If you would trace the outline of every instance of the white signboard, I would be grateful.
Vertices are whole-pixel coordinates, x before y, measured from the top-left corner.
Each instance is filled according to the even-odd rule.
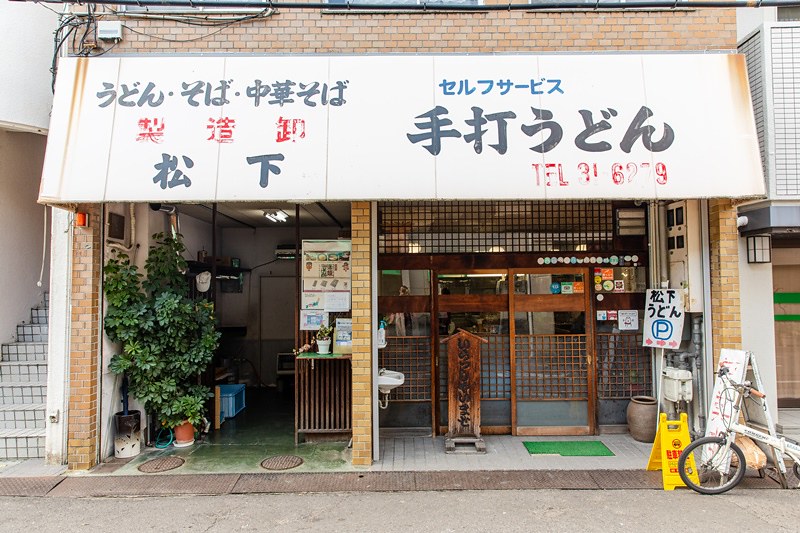
[[[639,329],[638,310],[618,310],[618,329],[621,331],[635,331]]]
[[[61,58],[40,195],[41,202],[170,201],[452,199],[546,199],[751,197],[765,192],[744,58],[741,54],[668,54],[296,56]]]
[[[716,436],[724,431],[730,424],[733,414],[733,395],[725,393],[726,384],[717,376],[715,382],[708,414],[706,430],[706,436]],[[729,378],[740,384],[744,379],[749,358],[747,352],[742,350],[722,349],[720,353],[720,358],[717,370],[726,366],[730,371]],[[736,417],[740,415],[735,412]]]
[[[647,289],[646,294],[646,302],[643,332],[643,347],[677,349],[681,340],[685,310],[684,309],[683,291],[674,289]]]

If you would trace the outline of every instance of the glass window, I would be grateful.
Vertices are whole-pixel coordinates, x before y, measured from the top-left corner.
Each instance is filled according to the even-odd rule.
[[[563,312],[519,312],[515,313],[515,331],[516,335],[567,335],[571,334],[580,335],[585,334],[585,326],[586,316],[584,312],[575,312],[565,311]]]
[[[443,295],[485,295],[508,294],[506,278],[506,274],[494,273],[488,274],[442,274],[438,275],[439,292]]]
[[[379,274],[378,287],[378,296],[429,296],[431,292],[431,282],[430,271],[426,270],[381,270]]]

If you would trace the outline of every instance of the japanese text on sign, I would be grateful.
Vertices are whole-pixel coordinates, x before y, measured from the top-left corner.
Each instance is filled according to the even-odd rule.
[[[682,333],[684,316],[684,303],[682,291],[674,289],[648,289],[646,293],[646,301],[643,337],[643,346],[648,347],[677,349],[680,343]]]

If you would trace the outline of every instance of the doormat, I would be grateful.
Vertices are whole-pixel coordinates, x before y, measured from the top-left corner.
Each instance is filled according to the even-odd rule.
[[[601,441],[539,441],[531,442],[527,441],[523,443],[527,450],[531,454],[542,454],[566,456],[615,456]]]

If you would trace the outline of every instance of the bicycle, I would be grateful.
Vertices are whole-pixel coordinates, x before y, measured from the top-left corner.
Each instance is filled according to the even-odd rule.
[[[793,460],[793,470],[796,477],[800,480],[800,444],[784,437],[776,437],[738,422],[740,413],[745,399],[751,396],[764,400],[765,394],[752,387],[751,382],[737,383],[728,376],[729,369],[724,367],[719,370],[718,375],[726,385],[723,390],[724,400],[732,402],[732,409],[730,421],[723,433],[716,436],[707,436],[696,440],[686,447],[679,457],[678,466],[680,478],[690,488],[701,494],[721,494],[737,486],[743,479],[746,469],[745,455],[735,441],[737,434],[742,434],[771,447],[783,480],[781,484],[785,487],[785,468],[782,456],[787,455]],[[737,461],[732,461],[732,456],[736,457]]]

